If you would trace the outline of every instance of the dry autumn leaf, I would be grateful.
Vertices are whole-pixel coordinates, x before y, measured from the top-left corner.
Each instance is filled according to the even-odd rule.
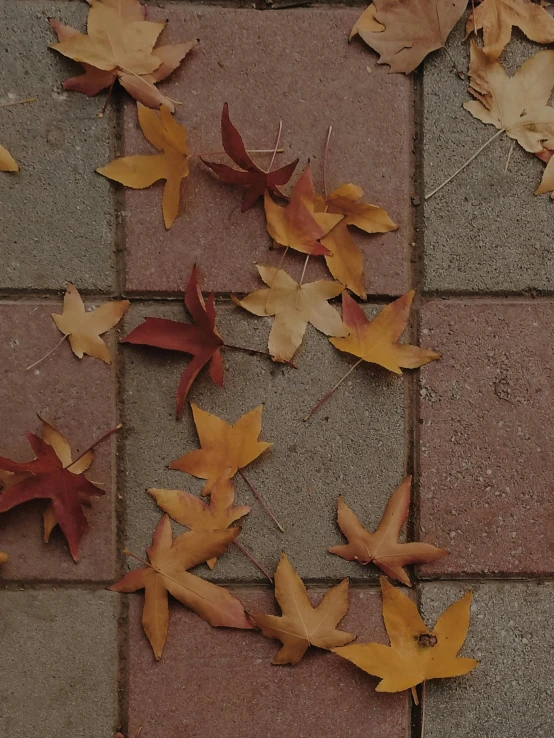
[[[258,440],[261,430],[262,405],[245,414],[232,426],[222,419],[205,411],[191,402],[192,412],[200,443],[201,448],[187,453],[169,464],[169,468],[182,471],[205,480],[206,484],[202,492],[205,496],[210,494],[216,482],[222,477],[230,479],[241,469],[247,466],[269,448],[272,444]]]
[[[34,499],[50,499],[53,507],[53,517],[45,520],[45,526],[56,520],[68,542],[71,554],[76,563],[79,559],[78,552],[80,540],[89,527],[82,510],[82,503],[91,497],[105,495],[104,491],[85,478],[80,462],[85,459],[94,446],[106,439],[122,426],[118,426],[106,433],[73,462],[66,455],[68,450],[59,438],[54,441],[52,432],[47,434],[49,441],[29,432],[26,436],[36,456],[34,460],[27,462],[16,462],[4,457],[0,457],[0,469],[20,476],[17,482],[6,487],[0,495],[0,513],[6,512],[19,505]],[[58,451],[69,462],[65,464],[58,455]],[[75,473],[74,468],[81,468],[81,472]]]
[[[301,344],[308,322],[317,329],[327,335],[338,336],[346,334],[338,312],[327,301],[343,292],[343,285],[337,282],[322,280],[306,284],[299,284],[283,270],[270,266],[256,265],[261,277],[268,287],[255,291],[241,300],[233,299],[237,304],[257,316],[276,316],[269,335],[268,350],[275,361],[287,361],[291,359]]]
[[[472,593],[468,592],[441,615],[432,631],[428,629],[418,612],[415,604],[381,576],[384,621],[391,646],[386,646],[378,643],[356,644],[333,649],[339,656],[347,659],[366,672],[383,680],[376,687],[377,692],[399,692],[413,687],[427,680],[465,675],[480,663],[475,659],[456,657],[468,633]]]
[[[500,63],[489,58],[484,51],[472,41],[470,55],[470,93],[477,99],[464,103],[464,108],[483,123],[493,125],[499,130],[493,138],[504,132],[511,138],[516,140],[526,150],[533,153],[542,152],[543,142],[554,138],[554,108],[548,105],[554,83],[554,51],[549,50],[541,51],[525,62],[516,72],[513,77],[509,78]]]
[[[349,561],[356,561],[361,564],[374,563],[388,576],[410,587],[411,582],[403,567],[409,564],[429,563],[445,556],[449,553],[430,544],[416,542],[408,543],[397,542],[399,535],[408,518],[410,505],[411,476],[408,476],[390,498],[380,523],[375,533],[369,533],[362,525],[354,513],[340,495],[338,499],[338,511],[337,522],[343,534],[348,539],[348,544],[329,548],[329,551]]]
[[[19,167],[17,163],[6,148],[0,145],[0,171],[9,172],[19,172]]]
[[[87,0],[91,6],[88,15],[87,24],[88,36],[54,19],[50,19],[50,24],[58,36],[58,42],[51,45],[56,51],[82,64],[86,74],[66,80],[63,88],[92,96],[113,85],[117,78],[130,94],[145,105],[156,108],[163,104],[173,113],[174,103],[158,90],[154,84],[164,79],[176,69],[182,60],[197,44],[196,40],[182,44],[154,46],[166,23],[145,21],[145,9],[138,0]]]
[[[74,354],[80,359],[86,354],[110,364],[111,359],[108,347],[99,336],[114,327],[121,319],[131,303],[127,300],[106,302],[94,310],[86,311],[78,290],[69,282],[64,298],[62,315],[53,313],[52,317],[61,333],[69,337],[69,341]]]
[[[305,585],[288,560],[287,556],[283,553],[275,573],[275,597],[282,611],[282,616],[262,614],[255,615],[254,620],[266,637],[279,640],[284,644],[273,660],[273,664],[295,664],[299,662],[310,645],[329,650],[348,643],[355,639],[356,635],[336,629],[348,610],[348,579],[345,579],[326,593],[317,606],[313,607],[308,597]]]
[[[74,474],[82,474],[91,466],[93,459],[93,453],[92,449],[82,456],[73,465],[71,447],[67,439],[49,422],[39,416],[41,423],[43,440],[52,447],[64,467]],[[4,490],[32,476],[31,472],[14,473],[0,469],[0,487]],[[48,543],[51,533],[57,522],[53,503],[51,502],[43,513],[44,531],[44,542]],[[88,504],[87,498],[81,500],[82,504]]]
[[[106,177],[133,189],[145,189],[161,179],[166,179],[162,197],[162,211],[166,229],[170,228],[179,213],[181,180],[189,174],[187,136],[184,127],[177,123],[166,106],[161,105],[159,113],[146,107],[139,102],[137,106],[139,123],[146,139],[157,149],[164,153],[153,155],[138,155],[118,158],[96,171]]]
[[[380,55],[378,63],[390,65],[390,72],[411,73],[430,52],[444,47],[448,36],[466,9],[467,0],[419,0],[415,3],[411,0],[374,0],[375,11],[373,14],[367,9],[354,28],[368,45]],[[372,30],[374,21],[383,26],[385,30]]]
[[[469,17],[466,23],[466,37],[483,29],[483,51],[492,59],[498,59],[511,38],[512,27],[517,27],[532,41],[543,44],[554,43],[554,19],[541,5],[530,0],[483,0]]]
[[[111,591],[130,593],[145,588],[145,601],[142,621],[145,632],[152,646],[156,659],[161,658],[168,631],[169,619],[168,594],[193,610],[211,625],[249,629],[254,627],[240,602],[227,590],[190,573],[188,569],[221,555],[226,548],[240,533],[240,528],[215,531],[188,532],[173,539],[169,518],[164,515],[154,531],[152,545],[147,551],[150,564],[139,559],[146,567],[131,571],[118,582],[110,587]]]
[[[550,156],[539,187],[535,191],[535,196],[549,192],[551,193],[551,198],[554,199],[554,156]],[[554,139],[553,141],[544,143],[554,147]]]
[[[151,488],[147,490],[161,509],[177,522],[193,531],[203,531],[224,530],[252,511],[250,506],[234,506],[234,484],[225,472],[211,487],[210,505],[208,505],[199,498],[186,491],[171,489],[161,489]],[[207,561],[208,566],[213,569],[217,559],[213,558]]]
[[[197,270],[194,266],[184,296],[184,304],[194,320],[194,325],[161,318],[146,318],[144,322],[121,341],[137,345],[144,345],[191,354],[193,358],[181,376],[177,392],[177,418],[181,415],[185,399],[197,375],[204,366],[209,363],[208,371],[211,378],[218,386],[223,386],[223,363],[220,349],[224,345],[215,325],[215,303],[213,293],[204,302],[197,278]]]
[[[343,215],[330,212],[314,212],[313,204],[316,197],[309,167],[308,165],[297,181],[292,192],[289,203],[284,207],[277,205],[266,190],[264,197],[264,206],[268,233],[277,245],[283,246],[310,255],[321,255],[329,253],[327,248],[318,241],[323,237],[343,219]]]
[[[374,33],[383,31],[386,28],[376,20],[376,9],[374,4],[372,2],[363,12],[354,25],[349,36],[349,42],[358,34],[364,40],[364,34],[369,33]]]
[[[230,120],[227,102],[223,107],[221,121],[222,144],[225,152],[240,169],[235,169],[227,165],[208,161],[202,158],[202,162],[212,170],[224,182],[241,186],[247,188],[243,200],[241,210],[243,212],[249,209],[267,190],[280,194],[279,187],[285,185],[290,179],[298,163],[298,159],[274,171],[267,172],[258,167],[252,160],[247,151],[241,136]]]
[[[348,229],[349,224],[369,234],[390,232],[398,228],[382,207],[360,202],[364,192],[359,186],[350,183],[341,185],[325,198],[315,198],[315,210],[341,214],[343,218],[321,241],[329,253],[324,255],[330,273],[346,287],[364,300],[366,295],[363,277],[363,258]]]
[[[8,555],[4,552],[0,551],[0,564],[3,564],[7,562],[8,560]]]

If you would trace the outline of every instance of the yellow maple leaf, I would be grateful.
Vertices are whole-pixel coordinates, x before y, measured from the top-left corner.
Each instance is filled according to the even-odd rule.
[[[469,624],[472,593],[468,592],[459,600],[449,607],[439,618],[433,630],[429,630],[418,612],[416,605],[403,593],[381,576],[381,586],[383,602],[383,618],[391,646],[375,643],[349,645],[332,649],[340,656],[350,661],[364,671],[381,679],[375,690],[379,692],[397,692],[409,689],[427,680],[465,675],[480,663],[472,658],[463,658],[457,656],[466,638]]]
[[[147,140],[157,149],[163,153],[155,155],[138,155],[118,158],[96,171],[106,177],[134,189],[144,189],[161,179],[166,179],[162,199],[162,210],[166,229],[170,228],[179,212],[181,180],[189,174],[187,135],[184,127],[177,123],[166,106],[162,105],[158,113],[137,102],[139,124]]]
[[[0,145],[0,171],[11,172],[19,172],[19,167],[17,163],[6,148]]]

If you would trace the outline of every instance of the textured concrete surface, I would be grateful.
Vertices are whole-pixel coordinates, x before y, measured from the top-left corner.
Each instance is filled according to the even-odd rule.
[[[186,735],[192,738],[210,738],[215,735],[225,738],[287,737],[310,738],[315,735],[325,738],[346,735],[356,738],[409,738],[409,709],[407,695],[383,695],[375,692],[376,680],[334,654],[312,647],[296,666],[274,666],[271,662],[280,644],[263,636],[260,632],[213,629],[192,612],[177,604],[170,608],[169,636],[162,661],[152,669],[153,658],[150,646],[141,631],[140,618],[141,596],[133,598],[130,616],[131,647],[130,656],[130,734],[142,724],[144,735],[153,738]],[[361,641],[377,640],[386,643],[380,612],[379,590],[367,591],[351,590],[350,610],[340,625],[342,629],[356,633]],[[235,592],[249,610],[275,613],[272,595],[247,591]],[[178,708],[186,700],[186,710]]]
[[[0,651],[2,655],[2,667],[0,671],[0,690],[2,694],[2,705],[0,711],[0,733],[11,738],[28,738],[39,734],[43,738],[59,738],[64,735],[79,738],[93,738],[113,736],[116,718],[116,600],[113,594],[81,590],[59,591],[3,591],[0,595]]]
[[[424,289],[428,291],[498,292],[554,289],[554,247],[552,237],[552,220],[554,216],[554,204],[547,195],[536,197],[532,194],[541,180],[544,164],[515,144],[506,173],[505,168],[512,142],[507,136],[500,136],[447,186],[425,203],[424,256]],[[472,99],[467,90],[467,82],[459,79],[443,52],[432,57],[425,63],[424,84],[424,167],[425,193],[430,192],[454,172],[495,133],[496,128],[483,124],[462,108],[464,101]],[[513,40],[501,58],[510,75],[527,59],[543,47],[524,41],[514,29]],[[462,20],[448,41],[448,48],[460,70],[467,70],[469,57],[468,45],[462,43],[464,24]]]
[[[426,574],[449,573],[546,574],[554,571],[554,505],[552,494],[554,423],[551,410],[554,394],[554,351],[551,339],[554,329],[554,303],[550,301],[479,302],[437,301],[426,304],[422,311],[422,344],[440,351],[444,358],[421,373],[420,519],[423,539],[449,549],[452,555],[424,568]]]
[[[444,609],[470,588],[474,591],[469,635],[460,654],[481,659],[481,665],[466,677],[428,683],[425,734],[428,738],[451,736],[458,738],[519,738],[523,736],[550,737],[554,732],[554,714],[552,707],[554,668],[551,656],[554,640],[551,620],[554,603],[554,589],[552,583],[483,583],[464,586],[442,582],[423,585],[422,606],[427,621],[431,625]]]
[[[220,118],[224,101],[229,103],[231,117],[249,148],[272,148],[280,118],[283,122],[282,147],[286,150],[276,161],[284,164],[300,156],[299,172],[310,158],[316,188],[321,191],[323,151],[329,125],[334,127],[327,164],[328,190],[348,181],[361,185],[368,201],[386,208],[400,228],[394,233],[379,235],[353,234],[364,256],[368,291],[374,294],[400,294],[409,286],[409,248],[411,241],[412,81],[400,75],[389,75],[360,42],[347,43],[348,33],[359,13],[359,8],[331,7],[258,12],[174,3],[151,9],[150,18],[171,18],[165,38],[171,42],[200,38],[200,46],[162,86],[167,95],[184,103],[176,117],[187,129],[191,154],[221,151]],[[194,262],[198,262],[205,271],[205,288],[220,291],[248,291],[258,284],[254,263],[278,263],[283,249],[270,252],[262,202],[244,214],[239,211],[244,190],[222,183],[194,157],[189,176],[182,188],[182,212],[168,234],[163,227],[161,212],[162,182],[143,191],[126,190],[127,289],[133,292],[179,292]],[[135,105],[125,105],[125,153],[154,153],[137,126]],[[311,259],[306,281],[327,274],[323,259]],[[305,256],[293,253],[286,260],[300,272]],[[269,165],[269,156],[259,156],[260,166]]]
[[[265,359],[224,348],[225,388],[216,387],[203,372],[188,397],[191,401],[231,422],[263,402],[262,438],[275,444],[244,471],[267,501],[286,531],[283,535],[256,502],[239,474],[235,477],[239,504],[253,504],[253,513],[245,520],[240,541],[271,571],[276,565],[283,549],[297,562],[300,576],[311,579],[345,576],[364,579],[376,577],[375,568],[356,566],[326,552],[328,547],[343,541],[336,522],[336,500],[341,493],[366,524],[377,525],[387,500],[404,475],[404,438],[403,379],[361,365],[309,422],[303,423],[302,417],[354,363],[348,356],[335,350],[324,336],[309,326],[302,347],[296,356],[298,370]],[[182,472],[167,470],[168,462],[199,446],[190,411],[186,408],[181,422],[175,422],[175,394],[179,377],[188,360],[187,356],[127,345],[122,347],[125,364],[125,416],[126,434],[125,467],[128,547],[141,556],[161,512],[144,490],[148,487],[182,488],[199,494],[204,482]],[[220,302],[217,306],[219,327],[224,340],[235,344],[266,350],[270,321],[252,316],[233,304]],[[213,575],[218,579],[255,580],[262,576],[242,554],[232,549],[217,565]],[[170,306],[141,305],[132,308],[126,318],[125,329],[134,328],[147,314],[181,320],[186,316],[181,302]]]
[[[113,265],[114,214],[110,183],[93,171],[110,160],[114,146],[114,115],[109,111],[102,119],[98,118],[105,97],[91,98],[62,90],[62,81],[82,70],[80,66],[46,47],[56,39],[47,19],[53,17],[82,29],[87,9],[86,3],[0,0],[0,26],[3,30],[2,50],[5,56],[0,69],[0,103],[32,97],[38,98],[35,103],[1,108],[1,140],[20,165],[20,172],[16,174],[0,173],[0,200],[2,204],[2,233],[0,240],[3,268],[0,274],[0,289],[60,289],[67,280],[73,280],[81,288],[97,291],[109,291],[114,284]]]
[[[23,301],[1,303],[0,308],[0,414],[2,421],[0,431],[0,454],[18,461],[30,460],[35,457],[23,433],[27,430],[40,434],[40,423],[37,413],[52,421],[71,443],[74,458],[116,423],[115,398],[116,383],[114,369],[88,356],[79,361],[73,354],[67,341],[42,363],[28,372],[25,368],[39,359],[55,346],[61,336],[51,317],[51,312],[60,312],[61,303],[58,299],[39,302]],[[111,580],[114,576],[115,556],[115,439],[111,438],[97,448],[93,465],[87,474],[90,479],[103,485],[106,495],[93,500],[91,508],[84,511],[91,527],[83,537],[80,547],[81,561],[77,566],[71,558],[65,539],[59,528],[54,529],[49,544],[44,544],[42,538],[42,512],[45,507],[44,501],[30,502],[0,516],[0,548],[9,554],[11,560],[0,570],[0,577],[10,579],[43,579]],[[115,341],[111,341],[112,357],[115,353]]]

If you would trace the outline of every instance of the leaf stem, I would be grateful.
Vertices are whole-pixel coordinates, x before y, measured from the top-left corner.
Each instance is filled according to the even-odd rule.
[[[322,171],[323,185],[324,198],[327,199],[327,190],[326,171],[326,167],[329,149],[330,140],[333,129],[333,127],[329,125],[328,133],[324,150],[323,157]]]
[[[66,469],[74,465],[84,457],[88,452],[92,450],[98,445],[122,428],[122,423],[119,424],[105,433],[98,439],[82,452],[75,460],[71,461],[68,465],[63,468]]]
[[[462,80],[465,80],[466,76],[458,67],[453,57],[448,49],[445,44],[443,48],[450,60],[452,65],[456,72],[458,77]]]
[[[279,121],[278,131],[271,160],[266,172],[269,173],[274,163],[275,157],[278,149],[282,131],[282,120]]]
[[[425,201],[426,201],[432,197],[451,181],[469,165],[482,151],[500,135],[505,132],[505,129],[500,129],[492,136],[463,164],[449,177],[437,187],[424,197]]]
[[[110,100],[115,82],[117,77],[114,75],[112,82],[110,85],[108,92],[106,95],[106,98],[103,106],[102,109],[98,115],[99,118],[103,118],[104,115]]]
[[[245,548],[242,544],[240,544],[236,539],[232,542],[262,573],[266,576],[269,581],[273,584],[273,579],[261,563],[256,560]]]
[[[411,692],[414,703],[417,706],[419,706],[419,701],[417,693],[417,688],[414,686],[411,687]]]
[[[23,104],[35,102],[37,99],[36,97],[31,97],[29,98],[20,100],[12,101],[4,103],[0,103],[0,107],[8,107]]]
[[[332,388],[328,393],[321,398],[318,402],[303,419],[305,421],[309,420],[309,419],[330,397],[335,391],[346,379],[351,373],[363,360],[361,357],[346,373]]]
[[[210,156],[222,155],[226,153],[223,151],[212,151],[214,152],[198,153],[189,154],[189,158],[194,157],[199,157],[204,158]],[[273,154],[275,151],[274,147],[270,149],[246,149],[247,153]],[[281,148],[276,149],[276,153],[283,153],[285,149]]]
[[[426,696],[426,680],[423,680],[421,694],[421,735],[420,733],[421,738],[424,738],[425,720]]]
[[[123,551],[124,554],[133,558],[139,562],[147,567],[152,568],[152,564],[149,563],[143,559],[142,559],[127,549],[125,548]]]
[[[41,363],[53,353],[63,342],[67,338],[69,334],[64,334],[57,344],[50,350],[41,358],[32,364],[26,367],[26,372],[27,371],[35,367]]]
[[[238,470],[244,480],[250,488],[252,492],[256,498],[258,500],[269,516],[281,531],[281,532],[285,533],[284,529],[278,521],[265,502],[256,488],[252,483],[246,476],[240,467]]]
[[[267,352],[247,347],[224,343],[223,346],[230,349],[263,356],[271,358],[273,357]],[[294,368],[298,368],[296,364],[291,361],[283,360],[279,363],[284,363]]]

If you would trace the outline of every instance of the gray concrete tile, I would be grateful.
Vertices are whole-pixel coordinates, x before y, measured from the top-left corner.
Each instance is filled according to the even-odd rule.
[[[432,625],[443,610],[470,588],[474,591],[469,634],[461,654],[481,660],[481,664],[469,675],[449,680],[433,681],[428,683],[425,738],[476,738],[519,738],[526,736],[549,738],[554,734],[554,713],[552,709],[554,674],[552,651],[554,647],[554,633],[551,623],[554,606],[554,585],[526,582],[496,582],[468,584],[438,582],[422,585],[422,609],[428,624]]]
[[[0,673],[0,691],[2,698],[0,713],[0,734],[8,738],[29,738],[34,735],[43,738],[59,738],[66,735],[72,738],[94,738],[113,736],[116,719],[116,598],[112,593],[81,590],[61,591],[38,591],[4,591],[0,593],[0,652],[3,658]]]
[[[502,134],[448,185],[425,203],[424,289],[431,292],[444,291],[495,292],[554,289],[554,204],[547,195],[536,197],[532,194],[541,180],[544,164],[517,144],[513,148],[507,173],[505,167],[512,140]],[[424,176],[426,193],[431,191],[455,171],[495,133],[494,127],[483,124],[462,108],[464,101],[472,99],[467,90],[467,82],[459,79],[446,55],[438,52],[424,64]],[[513,39],[501,58],[510,75],[527,59],[543,47],[526,41],[514,30]],[[469,45],[463,42],[463,20],[449,38],[448,48],[460,70],[468,71]]]
[[[65,79],[78,73],[81,67],[46,47],[57,39],[48,23],[48,17],[54,17],[80,29],[84,28],[87,9],[86,3],[0,0],[0,26],[3,30],[2,48],[6,60],[0,69],[1,102],[37,96],[35,103],[1,109],[1,143],[8,148],[21,167],[18,174],[0,174],[0,201],[2,205],[2,235],[0,239],[3,269],[0,274],[0,289],[60,289],[70,279],[80,287],[98,291],[110,291],[113,286],[113,258],[114,222],[113,197],[110,183],[93,170],[112,159],[115,140],[115,116],[110,112],[98,119],[104,97],[88,98],[82,94],[63,91],[62,84]]]
[[[231,423],[260,403],[265,403],[262,438],[275,445],[246,469],[246,473],[265,498],[287,532],[283,535],[256,502],[239,474],[235,479],[239,504],[253,504],[253,513],[245,520],[240,540],[271,572],[284,549],[303,578],[315,580],[349,576],[355,579],[376,579],[375,569],[358,567],[326,552],[328,547],[343,542],[336,524],[336,500],[340,492],[366,524],[377,525],[388,498],[404,474],[404,380],[368,366],[358,368],[323,408],[306,424],[301,418],[354,362],[333,348],[327,338],[309,326],[301,349],[296,356],[297,370],[254,356],[224,349],[225,388],[215,386],[203,371],[188,398]],[[126,477],[127,547],[141,556],[161,513],[145,491],[146,487],[179,488],[198,494],[204,483],[184,473],[166,469],[168,462],[199,446],[190,411],[186,407],[181,422],[175,422],[175,394],[180,374],[188,360],[187,356],[124,344],[122,350],[125,366],[124,388],[126,437],[124,467]],[[217,304],[220,333],[230,343],[266,349],[271,319],[257,318],[229,302]],[[219,580],[258,580],[263,575],[233,547],[218,563],[213,576]],[[180,303],[134,305],[126,317],[126,330],[134,327],[147,315],[183,320],[186,312]],[[204,565],[202,575],[209,574]]]

